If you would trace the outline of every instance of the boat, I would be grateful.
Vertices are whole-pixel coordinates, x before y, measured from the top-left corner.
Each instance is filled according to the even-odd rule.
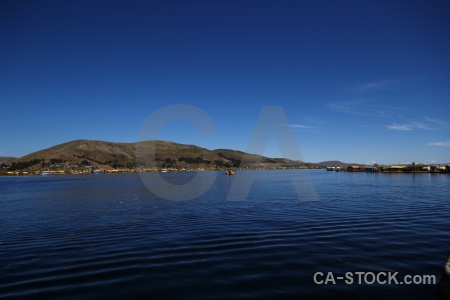
[[[438,284],[438,293],[439,299],[443,299],[448,300],[450,299],[450,255],[449,255],[444,266],[442,274],[440,280]]]
[[[231,170],[230,170],[226,172],[226,175],[235,175],[235,171]]]
[[[159,172],[164,173],[168,172],[168,170],[164,168],[164,169],[159,170],[161,171]]]
[[[378,172],[378,168],[376,167],[366,167],[365,170],[367,172]]]
[[[327,169],[326,167],[327,171],[332,171],[332,167],[327,167]]]
[[[97,174],[102,172],[102,170],[100,169],[96,169],[92,171],[92,173]]]

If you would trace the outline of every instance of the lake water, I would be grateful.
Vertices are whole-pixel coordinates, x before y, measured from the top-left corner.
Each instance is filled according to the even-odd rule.
[[[199,176],[217,176],[208,192],[194,200],[174,201],[160,199],[147,189],[138,174],[115,174],[9,177],[0,177],[0,299],[8,297],[94,299],[102,297],[110,299],[132,298],[227,299],[295,298],[310,299],[337,298],[372,299],[436,299],[436,285],[356,284],[347,285],[343,280],[321,285],[314,284],[314,274],[332,272],[337,276],[344,276],[346,272],[397,272],[400,280],[406,275],[435,275],[438,282],[446,258],[450,250],[450,176],[435,174],[389,174],[288,170],[282,171],[241,171],[241,176],[251,176],[255,179],[246,201],[227,201],[227,195],[234,180],[239,180],[239,176],[226,176],[222,173],[204,172]],[[308,175],[317,190],[318,200],[300,199],[290,179]],[[194,173],[165,173],[166,180],[178,184],[188,182]],[[149,180],[158,174],[148,174]]]

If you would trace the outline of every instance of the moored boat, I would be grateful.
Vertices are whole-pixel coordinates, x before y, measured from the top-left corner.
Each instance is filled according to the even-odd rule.
[[[440,280],[438,284],[438,295],[440,300],[450,300],[450,255],[449,255],[445,264],[444,267]]]

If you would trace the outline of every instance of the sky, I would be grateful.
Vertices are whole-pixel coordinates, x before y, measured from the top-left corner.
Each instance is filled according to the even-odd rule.
[[[209,149],[226,148],[246,151],[263,106],[282,107],[289,124],[279,124],[292,131],[305,161],[339,160],[344,162],[392,164],[416,162],[429,163],[450,163],[450,1],[248,1],[10,1],[0,0],[0,156],[19,156],[76,139],[85,139],[135,143],[146,119],[159,109],[178,104],[194,106],[210,116],[216,126],[213,132],[203,134],[187,121],[171,121],[158,132],[158,139],[201,146]],[[262,154],[273,157],[283,156],[274,134]]]

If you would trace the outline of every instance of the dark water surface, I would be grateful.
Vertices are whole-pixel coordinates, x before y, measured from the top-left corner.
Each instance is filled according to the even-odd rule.
[[[137,174],[0,177],[0,298],[14,297],[92,299],[103,297],[110,299],[119,298],[239,299],[246,298],[312,299],[337,298],[372,299],[436,299],[436,285],[415,285],[347,284],[338,280],[336,284],[316,285],[312,279],[316,272],[332,272],[337,276],[344,276],[346,272],[398,272],[398,280],[405,275],[434,275],[439,280],[445,259],[450,250],[450,176],[434,174],[382,174],[309,171],[320,201],[300,201],[289,178],[305,175],[307,171],[292,171],[246,171],[257,177],[246,201],[226,201],[230,185],[237,178],[218,174],[215,183],[207,193],[195,200],[173,201],[159,199],[146,188]],[[167,180],[178,183],[187,182],[193,173],[166,173]],[[204,172],[200,176],[216,176],[214,172]]]

